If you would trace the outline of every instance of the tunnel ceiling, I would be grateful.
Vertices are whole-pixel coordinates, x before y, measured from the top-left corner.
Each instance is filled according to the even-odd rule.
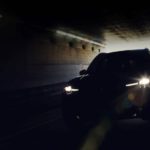
[[[52,27],[63,26],[72,28],[80,31],[85,33],[97,36],[103,29],[108,28],[113,32],[117,34],[124,34],[128,35],[129,32],[137,33],[139,34],[143,34],[149,32],[150,26],[150,9],[148,8],[136,7],[137,6],[131,7],[119,7],[117,4],[117,7],[109,7],[106,5],[100,5],[92,4],[86,5],[84,2],[81,6],[79,2],[73,1],[68,3],[64,3],[63,7],[61,2],[56,2],[56,4],[52,4],[52,2],[50,5],[40,1],[35,3],[31,3],[24,1],[19,2],[21,3],[15,4],[13,3],[8,5],[5,4],[1,5],[1,10],[5,11],[16,16],[21,20],[23,20],[28,23],[30,24],[34,24],[38,25],[42,27]]]

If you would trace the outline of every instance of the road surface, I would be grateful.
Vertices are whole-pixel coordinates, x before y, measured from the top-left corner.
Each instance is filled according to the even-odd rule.
[[[10,109],[5,110],[1,116],[3,116],[3,119],[1,119],[0,150],[13,150],[11,149],[20,150],[76,150],[80,150],[84,142],[88,135],[87,133],[75,132],[68,129],[63,119],[61,107],[61,97],[59,93],[53,96],[47,93],[45,94],[41,94],[27,97],[30,101],[25,100],[20,102],[16,107],[16,105]],[[121,120],[117,122],[111,129],[107,135],[103,143],[99,149],[102,150],[109,150],[113,149],[118,150],[127,150],[139,149],[150,150],[150,125],[149,121],[144,121],[138,118],[136,119],[131,119]],[[21,108],[20,109],[16,108],[20,106]],[[14,117],[15,113],[17,115]],[[21,107],[22,105],[25,107]]]

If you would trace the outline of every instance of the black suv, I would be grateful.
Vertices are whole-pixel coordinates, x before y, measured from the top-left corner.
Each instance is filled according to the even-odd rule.
[[[80,71],[80,76],[73,79],[69,81],[64,89],[63,98],[63,115],[66,122],[70,127],[84,127],[95,123],[100,120],[103,116],[107,114],[113,118],[118,119],[122,118],[141,117],[145,119],[149,118],[149,103],[150,72],[150,53],[148,49],[140,49],[138,50],[130,50],[122,51],[107,53],[101,53],[92,61],[87,70]]]

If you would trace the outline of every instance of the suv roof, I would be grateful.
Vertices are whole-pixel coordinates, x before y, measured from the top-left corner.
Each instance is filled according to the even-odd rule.
[[[129,67],[130,68],[134,66],[135,67],[136,65],[136,68],[142,66],[144,67],[147,63],[150,63],[150,53],[149,49],[137,49],[135,50],[129,50],[121,51],[106,53],[101,53],[95,57],[95,58],[91,63],[88,68],[88,72],[90,73],[94,73],[98,71],[99,69],[104,68],[110,68],[112,70],[121,69],[122,66],[124,66],[128,69],[125,70],[129,71]]]
[[[145,53],[150,53],[150,50],[147,48],[143,49],[138,49],[126,50],[118,51],[106,53],[104,52],[106,54],[126,54],[139,53],[139,54],[142,53],[140,54]]]

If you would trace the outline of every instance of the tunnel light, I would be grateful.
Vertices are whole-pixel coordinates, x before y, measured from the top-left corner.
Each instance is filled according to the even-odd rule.
[[[78,89],[72,88],[72,86],[66,86],[64,89],[67,94],[71,94],[72,92],[76,92],[80,90]]]
[[[96,45],[103,47],[104,47],[106,46],[98,42],[91,40],[88,39],[77,35],[75,35],[71,33],[65,32],[66,31],[57,30],[56,33],[61,35],[66,36],[80,40],[82,40],[82,41],[90,43]]]

